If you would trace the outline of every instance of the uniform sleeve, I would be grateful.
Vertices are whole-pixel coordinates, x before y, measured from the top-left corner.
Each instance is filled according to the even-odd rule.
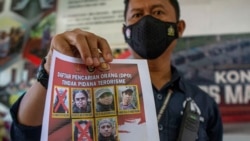
[[[10,111],[13,122],[12,122],[10,131],[11,141],[38,141],[40,140],[41,132],[41,126],[33,126],[35,127],[30,126],[26,126],[19,123],[17,119],[17,115],[20,103],[23,97],[23,94],[13,105],[10,109]]]
[[[213,103],[213,108],[211,113],[210,118],[208,122],[207,135],[208,133],[209,139],[211,141],[223,141],[223,126],[220,112],[218,106],[214,101]]]

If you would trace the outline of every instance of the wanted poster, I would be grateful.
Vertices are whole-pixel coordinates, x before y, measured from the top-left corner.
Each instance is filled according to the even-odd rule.
[[[52,61],[50,73],[49,83],[46,100],[42,130],[41,140],[56,141],[54,140],[77,141],[101,141],[105,140],[114,141],[135,141],[139,140],[148,141],[159,141],[158,129],[156,115],[153,93],[147,63],[145,60],[128,59],[115,59],[109,64],[104,63],[99,67],[87,67],[82,60],[82,59],[66,56],[54,50]]]

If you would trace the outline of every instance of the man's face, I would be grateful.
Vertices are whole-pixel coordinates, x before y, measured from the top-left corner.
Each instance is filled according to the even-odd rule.
[[[80,108],[85,108],[87,105],[87,98],[83,93],[79,92],[76,94],[75,95],[75,102],[77,107]]]
[[[109,93],[105,93],[101,95],[98,99],[100,103],[104,105],[108,105],[112,104],[113,100],[113,95]]]
[[[113,129],[110,123],[102,123],[104,124],[100,125],[99,130],[100,134],[105,137],[110,137],[112,134],[112,129]]]
[[[144,17],[149,15],[162,21],[165,22],[177,23],[176,15],[175,10],[173,6],[170,2],[170,0],[130,0],[128,4],[128,6],[125,19],[125,25],[128,26],[132,25],[138,22]],[[159,60],[158,58],[162,58],[160,60],[169,60],[169,56],[170,56],[173,50],[176,45],[177,40],[175,40],[168,45],[168,47],[161,56],[161,57],[156,58]],[[182,21],[178,21],[177,27],[178,29],[178,33],[179,37],[181,36],[185,28],[185,23]],[[131,49],[134,58],[143,58],[136,51],[132,50]],[[154,62],[154,59],[151,60],[147,60],[149,61],[149,65],[153,62]],[[145,30],[147,29],[142,29]]]
[[[128,7],[126,18],[126,25],[130,25],[135,23],[139,21],[143,16],[150,15],[154,17],[163,21],[170,22],[176,22],[176,14],[174,8],[169,1],[170,0],[130,0]]]
[[[133,91],[129,90],[125,91],[122,93],[122,99],[123,105],[127,105],[131,103],[132,99],[132,95]]]

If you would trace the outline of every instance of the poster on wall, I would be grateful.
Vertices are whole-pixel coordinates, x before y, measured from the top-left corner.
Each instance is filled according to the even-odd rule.
[[[16,0],[2,0],[0,4],[3,8],[0,12],[0,33],[1,37],[0,41],[1,45],[0,52],[0,61],[3,66],[7,62],[11,62],[11,58],[16,58],[19,54],[20,58],[19,59],[23,57],[27,59],[36,65],[40,63],[40,59],[45,53],[47,47],[51,38],[51,32],[52,34],[54,29],[55,23],[55,16],[56,0],[47,1],[43,0],[22,0],[24,1]]]
[[[83,30],[92,32],[100,36],[105,38],[113,48],[123,48],[128,46],[125,43],[124,38],[122,34],[122,27],[124,22],[123,11],[124,7],[123,0],[92,0],[94,1],[88,0],[83,1],[67,0],[58,1],[57,18],[57,22],[56,33],[62,33],[62,32],[74,29],[79,28]]]
[[[221,112],[224,125],[224,133],[249,133],[250,129],[249,127],[250,123],[250,60],[250,33],[248,34],[237,34],[215,35],[206,36],[188,37],[179,40],[178,45],[172,59],[173,64],[183,73],[184,78],[197,85],[215,99],[215,100],[219,106]]]
[[[55,28],[56,24],[55,22],[56,18],[56,11],[57,1],[55,0],[45,1],[47,0],[30,0],[25,9],[29,8],[32,14],[28,14],[29,16],[32,15],[35,19],[32,24],[31,26],[30,24],[29,34],[23,48],[23,54],[24,58],[28,60],[30,62],[37,67],[40,63],[42,58],[47,54],[47,50],[49,49],[50,45],[50,41],[52,38],[55,32]],[[28,12],[23,12],[26,13]]]
[[[41,140],[46,140],[50,141],[59,140],[70,140],[74,141],[85,140],[91,141],[112,140],[126,141],[129,140],[134,141],[138,140],[149,141],[159,141],[158,124],[157,125],[156,112],[154,106],[154,100],[148,68],[145,60],[133,60],[116,59],[108,64],[103,62],[100,67],[88,67],[78,58],[73,58],[54,51],[52,58],[52,64],[53,66],[50,71],[51,76],[49,82],[44,113]]]

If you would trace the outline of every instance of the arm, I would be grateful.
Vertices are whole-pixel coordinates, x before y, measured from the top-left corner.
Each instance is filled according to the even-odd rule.
[[[21,100],[18,112],[18,116],[17,116],[19,123],[24,125],[31,126],[38,126],[42,124],[43,113],[46,95],[46,90],[39,82],[35,82],[27,92]]]
[[[50,49],[47,55],[47,60],[45,64],[45,68],[49,75],[50,65],[53,50],[56,50],[66,55],[80,57],[85,61],[87,65],[92,66],[90,65],[98,66],[100,65],[99,58],[99,50],[101,51],[105,61],[108,62],[112,61],[111,50],[106,40],[91,33],[82,31],[78,29],[74,30],[65,32],[64,33],[56,35],[52,40]],[[46,89],[37,81],[27,92],[23,98],[20,104],[18,115],[18,119],[20,123],[27,125],[36,126],[42,124],[43,112],[45,101],[46,93]]]
[[[61,34],[55,35],[52,39],[50,48],[48,53],[46,57],[47,60],[44,66],[49,75],[51,59],[53,50],[56,50],[66,55],[82,58],[86,65],[91,66],[99,66],[100,64],[99,58],[101,54],[105,62],[112,62],[112,55],[111,50],[106,40],[92,33],[87,32],[76,29],[77,30],[68,31]],[[16,110],[17,115],[13,115],[11,116],[16,117],[18,124],[32,127],[36,126],[40,126],[42,124],[44,107],[46,96],[46,90],[39,82],[35,82],[23,97],[21,100],[19,105],[17,105]]]

